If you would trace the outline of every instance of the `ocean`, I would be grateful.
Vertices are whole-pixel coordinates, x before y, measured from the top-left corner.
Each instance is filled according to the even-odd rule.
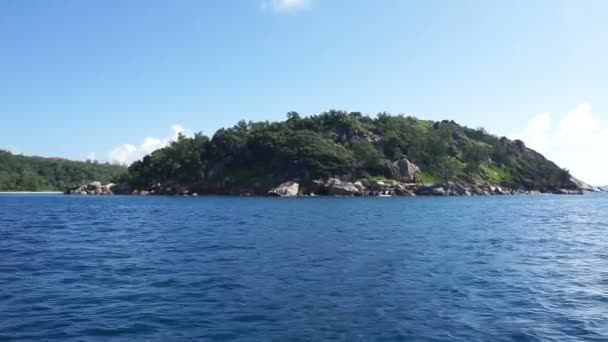
[[[433,198],[311,198],[82,196],[0,194],[0,341],[460,341],[608,341],[608,195],[562,196],[553,195]]]

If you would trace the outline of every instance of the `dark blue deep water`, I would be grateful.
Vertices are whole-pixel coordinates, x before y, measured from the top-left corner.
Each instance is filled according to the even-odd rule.
[[[75,197],[52,195],[0,195],[0,340],[113,341],[502,341],[608,341],[608,195],[577,196],[529,196],[461,198],[311,198],[288,199],[204,197]]]

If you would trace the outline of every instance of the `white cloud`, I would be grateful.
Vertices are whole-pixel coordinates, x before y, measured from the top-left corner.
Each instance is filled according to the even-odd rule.
[[[601,122],[598,116],[593,116],[591,104],[582,103],[562,117],[555,119],[548,113],[540,114],[530,120],[521,138],[528,146],[544,154],[547,158],[552,160],[562,167],[569,169],[574,176],[586,182],[596,185],[603,185],[608,184],[608,160],[605,156],[608,146],[608,127],[606,122]]]
[[[292,12],[309,8],[311,4],[312,0],[262,0],[261,5],[262,10],[270,10],[277,13],[281,13]]]
[[[542,113],[532,119],[528,124],[526,128],[526,137],[527,135],[526,143],[532,146],[536,146],[534,148],[540,151],[544,151],[547,147],[548,143],[547,139],[547,135],[549,132],[552,124],[552,120],[551,116],[547,113]]]
[[[97,160],[96,155],[96,153],[94,152],[92,152],[88,154],[86,160],[93,161]]]
[[[109,152],[109,162],[115,162],[123,164],[128,164],[138,159],[146,153],[139,151],[137,147],[131,144],[123,144]]]
[[[114,162],[122,164],[129,164],[144,157],[146,155],[160,148],[167,146],[172,141],[176,140],[180,133],[187,135],[187,132],[183,126],[179,125],[174,125],[171,127],[172,133],[170,136],[164,138],[146,137],[141,144],[137,146],[132,144],[124,144],[115,148],[108,153],[108,159],[110,162]]]

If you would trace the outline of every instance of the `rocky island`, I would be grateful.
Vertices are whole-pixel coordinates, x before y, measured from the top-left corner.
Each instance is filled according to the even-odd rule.
[[[382,113],[372,117],[356,112],[331,111],[303,118],[296,112],[289,112],[284,122],[240,122],[233,127],[218,130],[211,138],[199,133],[191,137],[181,136],[167,147],[157,150],[129,166],[128,171],[120,177],[112,191],[125,194],[177,194],[266,195],[281,196],[326,195],[338,196],[491,195],[547,193],[572,194],[600,190],[574,178],[570,173],[526,146],[524,142],[491,135],[482,128],[472,129],[447,120],[438,122],[418,119],[414,117]]]

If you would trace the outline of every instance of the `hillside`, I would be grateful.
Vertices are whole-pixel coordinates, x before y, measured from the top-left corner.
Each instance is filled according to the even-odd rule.
[[[558,192],[579,190],[569,173],[533,150],[527,148],[522,141],[496,137],[481,129],[472,129],[450,121],[437,122],[382,113],[373,118],[356,112],[332,111],[304,118],[291,111],[284,122],[240,122],[232,128],[220,129],[210,138],[200,133],[191,138],[182,136],[168,147],[156,151],[131,165],[121,184],[122,191],[141,190],[169,193],[263,194],[285,181],[298,181],[298,192],[315,192],[320,187],[334,187],[336,182],[344,182],[352,189],[355,181],[362,185],[391,183],[444,184],[490,188],[498,186],[525,191]]]
[[[6,151],[0,150],[0,191],[62,191],[86,182],[99,181],[106,183],[116,179],[127,171],[123,166],[90,162],[72,161],[59,158],[48,158],[16,155]]]

